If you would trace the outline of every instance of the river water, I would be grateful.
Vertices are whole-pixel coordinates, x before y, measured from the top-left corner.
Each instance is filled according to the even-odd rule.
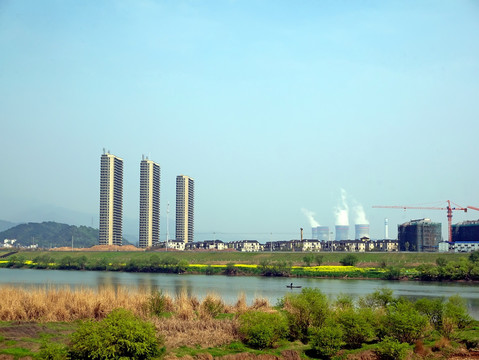
[[[289,289],[285,287],[293,281],[295,285],[306,287],[317,288],[333,299],[340,294],[348,294],[355,298],[369,294],[378,289],[386,287],[393,290],[395,296],[405,296],[411,298],[425,297],[430,298],[447,298],[458,293],[466,301],[469,312],[474,318],[479,320],[479,284],[444,282],[389,281],[381,280],[355,280],[299,278],[259,277],[248,276],[200,275],[108,272],[94,271],[74,271],[19,269],[0,269],[0,285],[9,285],[26,287],[33,286],[44,286],[77,288],[84,287],[99,289],[103,287],[122,287],[150,291],[160,290],[173,296],[183,292],[201,299],[209,293],[220,295],[226,303],[233,304],[243,292],[249,304],[256,298],[267,298],[273,305],[286,294],[291,292],[298,293],[302,289]]]

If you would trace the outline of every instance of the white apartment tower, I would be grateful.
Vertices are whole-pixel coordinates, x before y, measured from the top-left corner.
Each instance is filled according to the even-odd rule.
[[[183,175],[178,175],[176,181],[176,241],[193,242],[194,240],[194,179]]]
[[[159,241],[160,227],[160,165],[146,158],[143,158],[140,164],[140,205],[139,228],[139,247],[144,248],[151,247],[157,245]]]
[[[99,235],[99,245],[122,245],[122,213],[123,191],[123,159],[104,151],[101,158],[100,193],[100,212]]]

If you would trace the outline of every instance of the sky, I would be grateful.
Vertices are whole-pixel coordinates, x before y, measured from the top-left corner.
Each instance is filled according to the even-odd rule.
[[[104,148],[124,159],[124,234],[131,239],[138,236],[139,190],[139,166],[143,153],[161,165],[161,240],[166,238],[166,212],[170,202],[169,238],[174,238],[175,176],[182,174],[195,178],[195,239],[256,239],[261,241],[299,239],[299,228],[305,228],[305,237],[311,236],[311,212],[315,223],[332,227],[342,218],[351,225],[350,236],[354,237],[355,207],[363,207],[362,220],[369,221],[371,238],[384,238],[384,219],[389,218],[389,237],[396,237],[398,224],[423,216],[442,223],[444,237],[448,236],[445,210],[407,210],[371,208],[375,205],[445,206],[448,199],[462,206],[479,206],[477,153],[479,126],[479,2],[470,0],[446,1],[265,1],[57,0],[0,0],[0,219],[15,222],[55,220],[98,227],[100,158]],[[479,219],[479,212],[454,211],[453,222]]]

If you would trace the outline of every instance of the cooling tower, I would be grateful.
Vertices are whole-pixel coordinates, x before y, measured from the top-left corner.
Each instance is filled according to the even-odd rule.
[[[359,240],[364,237],[370,237],[369,232],[369,224],[356,224],[355,227],[355,239]]]
[[[349,238],[349,226],[345,225],[337,225],[335,226],[336,232],[336,236],[335,240],[337,241],[344,240],[348,240]]]
[[[328,241],[329,239],[329,227],[327,226],[318,226],[317,229],[318,238],[317,239],[321,241]]]

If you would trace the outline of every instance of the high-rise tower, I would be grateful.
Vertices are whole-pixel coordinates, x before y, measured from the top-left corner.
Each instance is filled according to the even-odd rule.
[[[193,242],[194,238],[194,180],[188,176],[178,175],[176,181],[176,241]]]
[[[104,151],[101,158],[100,193],[100,213],[99,236],[99,245],[122,245],[122,213],[123,191],[123,159]]]
[[[140,206],[139,229],[139,246],[142,248],[151,247],[155,245],[159,242],[160,226],[160,165],[146,158],[143,158],[140,164]]]

